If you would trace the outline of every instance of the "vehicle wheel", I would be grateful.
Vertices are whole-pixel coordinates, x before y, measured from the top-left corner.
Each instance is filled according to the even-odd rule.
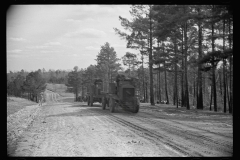
[[[90,106],[93,106],[93,96],[90,96]]]
[[[139,105],[141,104],[139,104],[137,99],[135,99],[134,102],[133,111],[131,112],[136,113],[138,113],[139,109]]]
[[[139,105],[135,105],[133,109],[133,113],[138,113],[139,109]]]
[[[105,101],[106,99],[106,104],[109,109],[109,99],[106,98]]]
[[[90,104],[90,96],[88,96],[87,103],[89,107]]]
[[[106,108],[106,100],[103,96],[102,101],[102,109],[105,110]]]
[[[115,100],[112,98],[109,99],[110,112],[113,113],[115,109]]]

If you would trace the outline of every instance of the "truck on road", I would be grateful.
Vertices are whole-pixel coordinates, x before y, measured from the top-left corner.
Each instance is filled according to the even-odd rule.
[[[87,97],[87,102],[89,106],[93,106],[94,101],[95,102],[97,102],[101,103],[102,101],[103,94],[102,93],[103,86],[102,84],[102,80],[100,79],[96,79],[94,80],[94,84],[93,84],[89,87],[89,91]]]
[[[114,83],[109,83],[109,89],[108,93],[103,93],[102,102],[102,108],[103,110],[106,109],[106,106],[110,107],[110,112],[115,112],[115,108],[119,107],[118,106],[124,109],[125,110],[130,111],[134,113],[137,113],[139,110],[140,103],[138,98],[136,94],[136,90],[135,83],[136,78],[128,78],[123,75],[118,75],[116,78],[116,82]]]

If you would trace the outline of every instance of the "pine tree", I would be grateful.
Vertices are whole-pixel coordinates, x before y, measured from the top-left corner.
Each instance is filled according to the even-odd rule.
[[[123,64],[128,66],[129,68],[129,76],[131,76],[131,70],[135,71],[133,70],[135,70],[134,67],[135,66],[139,64],[136,54],[130,53],[131,52],[126,52],[126,53],[122,58]]]
[[[73,87],[73,89],[75,96],[75,101],[77,101],[79,91],[81,84],[81,80],[82,82],[80,74],[78,71],[78,67],[76,65],[73,70],[73,72],[72,70],[69,74],[68,72],[68,81],[66,85],[69,87],[69,86],[72,87]]]
[[[45,80],[40,73],[40,72],[37,71],[29,73],[26,77],[26,81],[25,79],[23,87],[25,91],[29,93],[29,99],[33,100],[34,101],[38,102],[38,98],[39,94],[45,90],[46,88],[46,82]]]
[[[117,62],[121,59],[117,58],[116,52],[115,52],[113,47],[110,47],[110,45],[107,41],[101,48],[100,52],[98,53],[96,61],[97,61],[97,65],[99,66],[103,74],[107,76],[103,77],[104,80],[103,81],[105,84],[104,91],[108,91],[108,84],[114,80],[117,74],[118,70],[120,70],[120,64]]]
[[[127,46],[134,48],[134,47],[139,48],[141,42],[144,46],[148,46],[147,49],[149,57],[149,67],[150,87],[150,101],[151,105],[155,105],[154,101],[153,84],[153,77],[152,68],[153,64],[152,55],[153,36],[152,38],[153,28],[153,19],[152,6],[150,5],[132,5],[130,13],[133,17],[134,18],[132,22],[124,18],[120,17],[119,18],[123,27],[131,32],[131,36],[115,28],[114,29],[118,35],[123,38],[127,40]],[[141,38],[137,38],[139,34],[141,34]],[[139,46],[134,46],[134,44],[136,44]],[[143,38],[144,39],[146,40],[144,42]]]

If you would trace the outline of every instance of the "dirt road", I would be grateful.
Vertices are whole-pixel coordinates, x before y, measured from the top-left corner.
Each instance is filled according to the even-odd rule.
[[[141,157],[150,156],[165,157],[172,156],[170,157],[207,156],[232,156],[233,152],[233,145],[232,116],[219,113],[214,113],[206,111],[199,112],[195,110],[186,111],[185,109],[177,109],[166,105],[156,106],[152,107],[148,105],[141,105],[140,112],[136,114],[117,109],[116,113],[110,113],[109,109],[103,110],[97,102],[93,107],[89,107],[86,103],[76,102],[71,102],[73,99],[64,99],[58,100],[53,96],[52,101],[44,105],[38,115],[26,131],[22,134],[17,143],[16,149],[12,156],[91,156],[105,156],[109,157],[120,156],[132,156]]]

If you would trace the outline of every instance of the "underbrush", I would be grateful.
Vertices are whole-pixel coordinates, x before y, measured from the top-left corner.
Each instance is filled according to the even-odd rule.
[[[9,116],[9,115],[14,113],[26,107],[27,106],[34,105],[38,104],[36,102],[30,101],[26,99],[17,97],[13,97],[9,96],[8,98],[7,96],[7,116]]]

